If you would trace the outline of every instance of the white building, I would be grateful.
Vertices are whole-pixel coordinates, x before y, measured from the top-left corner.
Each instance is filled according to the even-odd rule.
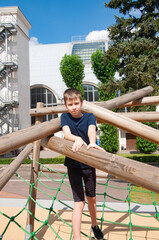
[[[0,117],[0,135],[15,131],[22,128],[28,127],[30,124],[29,110],[30,108],[30,92],[29,69],[29,43],[28,32],[31,27],[30,23],[28,21],[22,13],[18,7],[4,7],[0,9]]]
[[[21,129],[30,126],[29,108],[35,108],[37,102],[43,102],[45,106],[53,106],[63,102],[63,91],[67,88],[63,80],[59,69],[62,58],[65,54],[77,54],[81,57],[85,66],[85,76],[83,83],[86,101],[98,101],[98,92],[97,87],[99,82],[91,68],[91,54],[100,48],[103,52],[107,50],[109,44],[108,40],[89,41],[84,37],[73,37],[71,42],[59,44],[45,44],[29,45],[28,31],[32,27],[18,7],[7,7],[3,8],[0,8],[0,45],[1,49],[0,54],[0,112],[1,116],[0,125],[0,133],[1,135]],[[120,147],[126,147],[125,134],[124,132],[119,132],[120,138]],[[56,115],[46,115],[43,120],[49,120],[58,116]],[[32,118],[32,123],[34,123],[34,118]]]
[[[75,40],[73,38],[72,42],[59,44],[52,44],[42,45],[44,44],[32,45],[30,47],[30,74],[31,96],[31,108],[36,107],[36,101],[43,101],[46,106],[52,106],[62,102],[63,94],[64,90],[67,88],[64,82],[63,82],[59,67],[60,67],[60,63],[62,59],[65,54],[75,54],[80,55],[82,59],[85,66],[85,77],[83,81],[85,96],[88,101],[98,101],[98,95],[97,86],[99,81],[93,73],[90,60],[92,53],[98,49],[102,49],[104,52],[108,47],[108,42],[104,40],[98,41],[86,41],[80,38]]]

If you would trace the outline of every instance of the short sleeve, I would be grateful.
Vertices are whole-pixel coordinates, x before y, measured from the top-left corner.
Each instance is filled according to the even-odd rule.
[[[66,126],[70,125],[68,123],[68,119],[66,113],[63,113],[61,116],[61,129],[62,127],[68,125]]]
[[[91,113],[90,115],[89,113],[88,122],[88,126],[91,125],[95,125],[96,127],[97,123],[96,125],[96,120],[95,116]]]

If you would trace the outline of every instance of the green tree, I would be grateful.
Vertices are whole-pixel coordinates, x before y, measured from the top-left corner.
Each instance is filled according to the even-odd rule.
[[[91,58],[91,62],[94,73],[96,76],[100,81],[98,90],[99,94],[99,100],[101,101],[105,101],[115,97],[116,94],[119,86],[118,87],[118,82],[116,81],[114,77],[116,69],[115,67],[118,63],[118,59],[113,59],[109,61],[106,65],[104,62],[104,53],[100,50],[98,50],[92,54]],[[106,151],[110,152],[114,152],[118,151],[119,144],[118,137],[118,133],[117,128],[108,124],[101,124],[100,127],[102,133],[100,137],[100,144]]]
[[[153,86],[157,94],[159,87],[159,80],[158,76],[159,68],[159,39],[158,35],[159,29],[159,4],[158,0],[139,0],[135,1],[125,0],[110,0],[109,3],[105,3],[105,6],[109,8],[118,9],[121,14],[123,14],[123,17],[119,17],[115,16],[116,20],[116,24],[112,25],[108,29],[110,33],[109,36],[113,43],[105,54],[104,59],[105,63],[111,59],[116,58],[120,59],[120,63],[117,67],[119,74],[123,81],[122,82],[123,87],[122,92],[126,92],[139,89],[149,85]]]
[[[84,92],[82,84],[82,81],[84,77],[84,65],[82,60],[80,56],[76,55],[69,55],[65,54],[60,63],[60,71],[63,78],[63,80],[68,88],[73,87],[81,91],[81,92],[84,97]]]
[[[104,53],[100,50],[97,49],[96,52],[93,53],[91,57],[91,62],[94,74],[95,74],[97,78],[100,82],[98,85],[99,85],[99,90],[98,88],[99,94],[99,101],[105,101],[114,98],[116,95],[117,91],[120,87],[120,82],[115,79],[114,76],[116,71],[116,67],[118,64],[118,59],[112,59],[109,61],[107,61],[107,65],[104,61]]]

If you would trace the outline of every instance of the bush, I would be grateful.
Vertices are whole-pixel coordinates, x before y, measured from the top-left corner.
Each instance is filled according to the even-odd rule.
[[[111,125],[107,124],[102,124],[99,126],[102,132],[101,136],[99,137],[100,139],[100,146],[106,150],[108,152],[114,153],[118,151],[119,147],[118,133],[117,128]]]
[[[136,149],[137,149],[142,153],[148,154],[156,151],[157,149],[157,144],[151,142],[145,139],[138,137],[136,137]],[[144,123],[144,124],[157,129],[157,124],[152,122],[150,123]]]

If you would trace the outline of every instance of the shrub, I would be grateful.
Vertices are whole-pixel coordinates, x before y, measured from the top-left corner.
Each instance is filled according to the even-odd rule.
[[[108,152],[114,153],[118,151],[119,146],[118,133],[117,128],[111,125],[107,124],[102,124],[101,123],[100,128],[102,132],[101,136],[99,137],[100,139],[100,143],[101,147],[105,149]]]
[[[157,149],[157,144],[151,142],[145,139],[138,137],[136,137],[136,149],[137,149],[142,153],[148,154],[156,151]],[[146,125],[150,126],[154,128],[157,128],[157,124],[152,122],[150,123],[143,123]]]

